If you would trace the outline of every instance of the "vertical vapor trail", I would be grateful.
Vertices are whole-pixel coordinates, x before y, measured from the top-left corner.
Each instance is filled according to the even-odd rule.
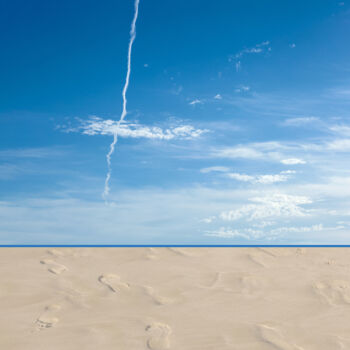
[[[108,153],[106,157],[107,159],[108,170],[105,181],[105,185],[103,195],[104,199],[109,193],[109,183],[111,176],[112,171],[111,168],[111,157],[114,152],[116,144],[118,140],[118,132],[120,125],[124,120],[127,113],[127,101],[126,94],[128,89],[131,70],[131,58],[132,48],[134,41],[136,37],[136,23],[138,15],[139,1],[141,0],[135,0],[134,7],[134,15],[131,26],[130,35],[130,39],[128,47],[127,64],[127,70],[125,82],[122,93],[123,105],[121,116],[117,124],[117,126],[113,136],[113,140],[111,144],[110,143],[110,148]]]

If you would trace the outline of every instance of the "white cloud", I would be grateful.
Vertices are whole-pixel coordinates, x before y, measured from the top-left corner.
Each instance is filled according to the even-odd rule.
[[[247,204],[238,209],[220,212],[220,218],[225,221],[235,221],[243,218],[249,221],[258,219],[282,217],[299,217],[306,216],[308,212],[300,205],[313,203],[308,197],[288,195],[277,193],[272,195],[263,197],[257,197],[250,199],[255,204]]]
[[[277,223],[274,221],[268,221],[262,220],[262,221],[252,224],[253,227],[262,228],[263,228],[274,225]]]
[[[213,157],[224,158],[241,158],[254,159],[263,158],[265,154],[251,147],[239,146],[235,146],[237,147],[223,148],[224,149],[215,150],[212,154]]]
[[[209,152],[208,157],[213,158],[241,159],[258,160],[281,162],[282,164],[289,165],[306,164],[305,160],[298,156],[299,154],[303,156],[308,152],[308,158],[313,159],[317,158],[320,159],[320,155],[326,156],[327,152],[335,151],[344,152],[350,152],[350,138],[334,138],[333,140],[321,141],[313,143],[301,142],[266,142],[254,143],[240,144],[230,147],[219,148],[213,149]],[[292,152],[293,156],[291,158],[290,156]]]
[[[236,173],[230,173],[226,175],[231,178],[239,181],[248,182],[253,182],[255,179],[255,177],[249,175]]]
[[[237,61],[235,64],[236,71],[239,72],[241,69],[241,61]]]
[[[250,48],[246,48],[242,50],[233,56],[234,57],[230,56],[231,61],[233,57],[237,59],[240,58],[246,54],[254,54],[263,52],[265,46],[269,46],[270,42],[269,41],[265,41],[261,43],[256,45],[255,46]]]
[[[248,182],[255,184],[271,184],[279,182],[284,182],[288,180],[289,178],[290,173],[284,173],[276,174],[270,175],[272,174],[262,175],[255,175],[253,176],[244,174],[234,173],[230,173],[226,175],[231,178],[239,181]]]
[[[350,195],[350,177],[348,172],[345,176],[326,176],[325,181],[319,182],[311,182],[303,184],[294,184],[293,189],[303,194],[318,198],[320,200],[325,203],[330,202],[329,206],[327,207],[327,211],[331,210],[331,207],[336,207],[336,213],[342,213],[345,215],[350,215],[350,205],[349,201]]]
[[[285,159],[281,160],[281,163],[287,165],[291,165],[306,164],[306,161],[302,160],[304,159],[294,158],[287,158],[289,159]]]
[[[350,126],[344,125],[334,125],[336,126],[331,126],[329,129],[334,132],[345,136],[350,136]]]
[[[314,224],[316,225],[306,226],[294,227],[289,226],[285,227],[279,227],[275,229],[271,230],[271,233],[279,235],[281,234],[288,233],[303,233],[312,232],[329,231],[333,231],[337,230],[344,229],[344,226],[328,227],[324,227],[324,225],[322,224]]]
[[[190,102],[189,101],[189,105],[194,105],[201,104],[204,102],[202,100],[196,99],[194,100]]]
[[[280,174],[294,174],[298,173],[294,170],[283,170],[285,171],[281,171]]]
[[[205,236],[210,236],[222,238],[243,238],[247,240],[265,239],[269,240],[273,240],[278,238],[279,236],[292,233],[299,233],[326,232],[330,232],[344,229],[344,226],[326,227],[322,224],[316,224],[309,226],[285,226],[279,227],[275,229],[264,231],[263,230],[247,228],[239,230],[225,227],[221,227],[217,230],[209,231],[205,231]]]
[[[173,126],[168,128],[163,129],[155,126],[151,127],[135,123],[122,123],[118,130],[118,122],[110,119],[105,120],[98,117],[92,117],[87,120],[80,120],[80,126],[73,128],[63,128],[64,131],[69,132],[80,132],[87,135],[112,135],[117,131],[119,137],[132,138],[141,138],[165,140],[180,139],[194,139],[209,131],[208,130],[202,129],[197,129],[190,125]]]
[[[241,67],[241,60],[245,55],[250,54],[258,54],[262,53],[266,51],[271,51],[271,47],[269,47],[270,43],[269,41],[265,41],[261,43],[256,45],[255,46],[250,48],[246,48],[235,54],[228,57],[228,61],[231,62],[235,62],[235,67],[237,72],[240,71]]]
[[[252,239],[256,239],[260,238],[264,235],[263,231],[259,230],[249,229],[239,230],[228,228],[222,227],[218,230],[209,231],[205,231],[205,236],[209,236],[223,238],[243,238],[248,240]]]
[[[8,180],[13,178],[23,171],[24,170],[14,164],[10,164],[4,163],[6,164],[0,164],[0,180]]]
[[[350,139],[337,139],[326,144],[328,149],[333,151],[348,152],[350,151]]]
[[[301,126],[319,121],[319,118],[311,116],[312,117],[306,117],[290,118],[286,119],[283,123],[283,125],[288,126]]]
[[[235,89],[235,92],[239,93],[242,92],[247,92],[251,89],[250,88],[249,86],[242,86],[240,87]]]
[[[249,143],[245,145],[241,144],[231,147],[227,147],[213,150],[209,155],[215,158],[225,158],[240,159],[238,158],[247,159],[257,159],[276,160],[280,161],[282,156],[279,152],[288,150],[296,148],[279,142],[271,142]]]
[[[206,223],[208,224],[213,222],[216,218],[215,216],[212,216],[205,218],[199,221],[202,222]]]
[[[267,174],[269,175],[260,175],[255,178],[255,183],[266,184],[270,184],[278,182],[284,182],[288,180],[289,176],[290,175],[284,174],[277,174],[271,175]]]
[[[40,148],[24,148],[1,150],[0,153],[0,157],[3,158],[49,158],[66,154],[66,152],[63,147],[44,147]]]
[[[222,98],[223,97],[219,94],[216,94],[214,97],[214,99],[221,100]]]
[[[212,167],[203,168],[199,171],[202,173],[219,172],[228,172],[230,169],[228,167],[218,166],[214,166]]]
[[[350,95],[350,90],[347,86],[345,87],[333,88],[329,90],[329,94],[328,96],[334,97],[338,99],[344,99],[348,100],[348,98]]]
[[[199,172],[204,173],[217,172],[226,173],[225,176],[232,179],[239,181],[245,182],[249,182],[255,184],[270,184],[274,183],[287,181],[291,175],[297,172],[293,170],[288,170],[282,171],[278,174],[251,175],[236,173],[228,172],[231,170],[229,167],[219,166],[214,166],[212,167],[202,168]]]

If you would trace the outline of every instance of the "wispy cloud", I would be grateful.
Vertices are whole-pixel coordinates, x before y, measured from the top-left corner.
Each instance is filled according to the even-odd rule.
[[[213,166],[211,167],[203,168],[199,171],[202,173],[213,173],[211,172],[219,173],[224,173],[223,176],[239,181],[244,182],[248,182],[252,184],[270,184],[287,181],[291,176],[297,172],[293,170],[284,170],[277,174],[265,174],[251,175],[234,172],[233,173],[231,167],[219,166]]]
[[[237,181],[249,182],[253,182],[255,179],[255,177],[250,175],[243,174],[237,173],[230,173],[226,175],[232,179],[239,180]]]
[[[243,92],[247,92],[250,91],[251,87],[250,89],[250,86],[243,86],[245,85],[241,86],[235,89],[235,92],[239,93]]]
[[[319,120],[319,118],[317,117],[311,116],[309,117],[304,117],[290,118],[286,119],[283,123],[283,125],[288,126],[293,126],[297,127],[306,125],[312,123],[318,122]]]
[[[248,204],[234,210],[223,211],[219,216],[223,221],[235,221],[243,218],[249,221],[259,219],[283,217],[298,217],[307,215],[307,211],[301,206],[303,205],[312,203],[310,198],[303,196],[298,196],[276,193],[272,195],[263,197],[254,197],[249,200],[255,204]]]
[[[230,171],[230,168],[222,166],[213,166],[211,167],[203,168],[199,171],[202,173],[221,172],[226,172]]]
[[[326,227],[322,224],[316,224],[309,226],[293,226],[279,227],[275,229],[269,230],[260,230],[248,228],[238,230],[227,227],[220,227],[220,229],[211,231],[206,231],[205,234],[206,236],[210,236],[222,238],[242,238],[248,240],[255,240],[259,239],[274,240],[278,239],[282,235],[293,233],[295,234],[298,233],[327,232],[327,233],[344,229],[345,227],[341,225],[333,227]]]
[[[40,173],[40,175],[50,173],[49,167],[48,165],[50,160],[54,160],[50,164],[57,161],[59,157],[63,157],[69,154],[67,147],[52,146],[54,147],[23,148],[7,149],[0,151],[0,159],[2,164],[0,164],[0,180],[11,180],[21,175],[31,175]],[[45,162],[45,167],[41,167],[39,166]],[[59,173],[56,169],[54,172]]]
[[[281,163],[287,165],[291,165],[306,164],[306,161],[302,159],[296,158],[290,158],[286,159],[283,159],[282,158]]]
[[[333,125],[335,126],[330,126],[329,129],[330,130],[335,133],[346,136],[349,136],[350,138],[350,126],[346,125]]]
[[[337,99],[344,99],[348,100],[348,99],[350,95],[350,88],[347,86],[343,87],[341,87],[333,88],[329,89],[328,93],[328,97],[333,97]]]
[[[241,61],[237,61],[235,64],[236,71],[239,72],[241,69]]]
[[[189,105],[193,105],[192,106],[199,104],[203,104],[204,102],[204,101],[199,99],[196,99],[192,100],[190,103],[189,101]]]
[[[242,238],[246,240],[258,239],[263,237],[267,235],[261,230],[251,229],[248,228],[239,230],[225,227],[221,227],[217,230],[207,231],[205,231],[205,236],[217,237],[222,238]]]
[[[229,62],[233,62],[235,63],[235,67],[237,72],[240,71],[242,65],[241,61],[243,57],[244,56],[250,54],[258,54],[271,51],[270,43],[269,41],[265,41],[263,42],[258,44],[253,47],[247,48],[245,48],[237,53],[233,55],[230,55],[228,59]]]
[[[342,138],[336,137],[332,138],[315,140],[317,142],[297,141],[276,141],[239,144],[230,147],[214,148],[208,153],[208,158],[236,159],[259,160],[274,162],[279,162],[286,165],[295,165],[306,164],[306,161],[302,158],[307,154],[308,159],[314,158],[327,157],[327,153],[337,151],[346,153],[350,151],[350,138]]]
[[[116,121],[108,119],[104,119],[97,117],[92,117],[86,120],[77,119],[80,124],[76,127],[62,127],[62,130],[66,132],[79,132],[86,135],[114,135],[118,128],[118,136],[126,138],[135,138],[158,139],[162,140],[185,139],[193,139],[197,138],[203,134],[209,132],[209,130],[196,128],[191,125],[181,125],[171,126],[167,128],[163,128],[155,126],[151,126],[151,127],[136,123],[130,123],[126,122],[119,125]]]
[[[316,225],[306,226],[298,226],[300,227],[291,226],[279,227],[270,231],[273,233],[279,235],[287,233],[302,233],[315,232],[326,231],[328,232],[338,230],[346,228],[345,227],[341,225],[333,227],[326,227],[322,224],[314,224]]]
[[[349,152],[350,152],[350,139],[336,139],[326,144],[328,149],[332,151]]]
[[[280,160],[282,156],[280,152],[293,148],[285,143],[277,142],[271,141],[273,142],[250,143],[244,144],[239,144],[235,146],[215,149],[210,153],[210,156],[215,158],[248,159],[267,159]]]
[[[18,166],[14,164],[10,164],[6,163],[4,164],[0,164],[0,180],[8,180],[13,178],[17,175],[22,172],[22,169]]]
[[[263,42],[258,44],[253,47],[247,48],[244,49],[232,56],[229,57],[231,58],[233,57],[237,59],[242,57],[247,54],[254,54],[263,52],[267,47],[267,50],[270,46],[270,42],[269,41],[265,41]]]
[[[281,172],[280,174],[276,174],[254,175],[249,175],[237,173],[228,173],[227,175],[229,178],[244,182],[248,182],[254,184],[271,184],[280,182],[284,182],[288,180],[293,172],[292,171],[288,171],[286,172]]]
[[[228,147],[214,150],[211,152],[211,156],[215,158],[229,158],[236,159],[234,158],[254,159],[264,158],[264,153],[252,147],[240,145],[238,146],[232,147]]]
[[[65,155],[68,151],[62,147],[40,147],[38,148],[25,148],[9,149],[1,150],[0,153],[0,158],[50,158],[52,157]]]
[[[243,112],[254,115],[255,114],[263,115],[276,118],[275,120],[281,121],[282,116],[286,119],[309,118],[316,114],[325,115],[324,111],[332,104],[334,108],[336,99],[332,96],[332,92],[327,91],[324,96],[315,95],[307,96],[295,94],[286,94],[274,92],[275,93],[267,93],[260,90],[239,96],[235,95],[230,98],[227,94],[223,101],[226,105],[233,106],[240,109]],[[342,113],[343,107],[342,109],[340,104],[339,113]]]

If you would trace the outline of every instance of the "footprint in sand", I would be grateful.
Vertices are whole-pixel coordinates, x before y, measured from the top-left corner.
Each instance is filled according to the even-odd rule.
[[[350,340],[348,339],[347,339],[340,337],[336,337],[336,344],[337,348],[335,349],[340,350],[345,350],[350,348]]]
[[[286,350],[303,350],[303,348],[296,345],[285,340],[285,339],[280,330],[270,326],[261,324],[263,325],[258,326],[260,336],[263,341],[268,344],[273,348],[271,349]]]
[[[119,276],[114,274],[102,274],[98,279],[100,283],[101,283],[106,286],[113,292],[118,292],[122,290],[125,290],[130,288],[130,286],[128,283],[122,282]]]
[[[263,280],[257,276],[253,275],[248,275],[240,273],[232,272],[218,272],[216,278],[214,282],[210,288],[221,290],[227,292],[237,293],[249,297],[256,297],[260,295],[263,291],[265,284]]]
[[[303,251],[297,249],[302,249],[303,248],[299,248],[295,249],[296,248],[278,248],[276,247],[270,248],[261,247],[257,249],[261,250],[260,251],[265,253],[273,257],[286,257],[290,256],[303,254]]]
[[[164,305],[171,304],[175,302],[175,299],[170,298],[159,295],[154,289],[153,287],[149,286],[142,286],[143,289],[146,294],[152,298],[154,302],[158,305]]]
[[[207,254],[208,250],[204,248],[199,249],[197,248],[188,248],[190,247],[183,248],[173,247],[169,247],[168,250],[169,251],[177,255],[179,255],[185,257],[190,257],[195,258],[200,257],[206,254]]]
[[[56,257],[60,257],[64,256],[64,255],[63,251],[55,249],[50,249],[46,252],[50,255]]]
[[[348,281],[338,280],[332,280],[334,281],[320,282],[313,285],[314,289],[317,294],[330,305],[339,305],[350,304],[350,284]]]
[[[187,249],[183,249],[179,248],[170,247],[167,249],[177,255],[190,257],[191,256],[192,256],[191,252]]]
[[[259,251],[253,251],[253,252],[248,254],[248,257],[256,264],[262,267],[269,267],[274,262],[275,258],[269,254],[265,253],[267,252]]]
[[[296,255],[302,255],[306,254],[306,249],[301,247],[298,247],[296,250]]]
[[[56,316],[57,312],[61,309],[61,306],[56,304],[52,304],[54,305],[47,306],[44,311],[37,319],[35,323],[38,330],[42,330],[50,328],[54,326],[59,320]]]
[[[276,262],[276,258],[287,257],[295,255],[300,255],[305,254],[305,250],[301,250],[301,248],[296,249],[288,248],[267,248],[261,247],[256,249],[255,249],[248,254],[249,258],[255,263],[263,267],[269,267]]]
[[[262,294],[264,287],[265,287],[264,280],[257,277],[258,276],[250,275],[244,275],[246,276],[241,276],[239,279],[239,284],[240,292],[244,295],[252,297],[256,297]]]
[[[151,247],[147,249],[146,258],[149,260],[157,260],[159,259],[159,255],[158,255],[156,250],[153,248]]]
[[[55,274],[60,274],[68,269],[67,268],[67,267],[63,265],[59,264],[52,260],[48,259],[45,259],[40,261],[41,264],[47,265],[49,266],[48,271]]]
[[[151,334],[150,335],[147,341],[147,347],[152,350],[162,350],[169,349],[170,347],[170,336],[172,332],[171,328],[166,324],[157,322],[146,327],[146,331]]]

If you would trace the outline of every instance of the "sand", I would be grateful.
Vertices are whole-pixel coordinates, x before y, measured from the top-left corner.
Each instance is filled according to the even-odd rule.
[[[99,248],[1,248],[0,256],[0,349],[33,350],[81,349],[126,350],[136,349],[217,350],[225,349],[240,350],[248,349],[267,350],[331,350],[350,349],[350,249],[343,248]]]

